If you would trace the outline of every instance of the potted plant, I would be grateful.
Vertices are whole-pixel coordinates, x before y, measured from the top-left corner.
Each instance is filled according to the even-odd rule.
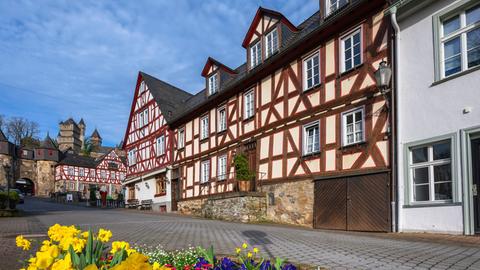
[[[234,165],[236,174],[236,178],[238,182],[240,191],[251,191],[253,186],[252,183],[253,178],[254,180],[254,173],[249,169],[249,165],[247,156],[242,153],[240,153],[234,156]]]
[[[19,195],[18,193],[14,191],[10,191],[9,195],[10,199],[10,203],[9,207],[10,209],[14,209],[16,208],[16,204],[17,204],[20,198],[19,199]]]

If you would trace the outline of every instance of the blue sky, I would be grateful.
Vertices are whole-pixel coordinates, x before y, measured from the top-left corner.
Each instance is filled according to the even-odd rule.
[[[53,135],[57,134],[59,121],[72,117],[77,121],[83,116],[87,125],[87,135],[91,134],[94,128],[98,128],[106,146],[117,144],[123,137],[128,118],[137,72],[141,70],[190,92],[195,93],[203,87],[204,81],[200,74],[207,57],[211,56],[233,68],[245,62],[245,49],[240,45],[259,5],[279,11],[297,25],[318,10],[318,0],[293,1],[289,0],[250,1],[244,0],[192,0],[188,1],[176,0],[129,1],[125,0],[83,1],[30,1],[2,0],[0,4],[0,114],[7,116],[20,116],[39,122],[42,138],[48,132]]]

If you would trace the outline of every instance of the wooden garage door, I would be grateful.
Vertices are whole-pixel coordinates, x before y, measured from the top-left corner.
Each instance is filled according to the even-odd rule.
[[[390,231],[390,210],[389,173],[378,173],[374,174],[317,181],[315,185],[315,227],[323,229],[335,229],[359,231]]]

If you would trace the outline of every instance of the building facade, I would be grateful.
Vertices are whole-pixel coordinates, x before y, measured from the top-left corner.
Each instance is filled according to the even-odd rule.
[[[463,234],[480,233],[480,208],[477,189],[480,182],[480,155],[479,151],[480,125],[480,96],[477,88],[480,82],[480,2],[476,1],[405,1],[392,7],[389,15],[398,23],[396,38],[396,100],[398,133],[398,226],[400,231],[418,231]]]
[[[193,96],[176,88],[183,95],[166,107],[158,102],[153,105],[169,117],[165,124],[169,139],[170,159],[166,167],[171,167],[170,190],[171,205],[183,212],[201,212],[212,198],[220,196],[246,196],[240,190],[241,182],[237,181],[234,162],[239,155],[245,157],[253,177],[249,191],[263,194],[266,204],[264,218],[272,221],[321,228],[370,231],[391,231],[391,165],[390,109],[386,104],[387,96],[381,95],[375,84],[374,73],[382,61],[390,62],[389,19],[384,16],[386,1],[320,1],[320,10],[299,25],[294,25],[281,13],[263,8],[259,8],[247,32],[242,45],[245,49],[246,63],[232,69],[212,58],[208,59],[201,74],[205,79],[205,89]],[[134,100],[127,135],[131,137],[133,120],[142,122],[142,114]],[[166,83],[157,80],[161,96],[173,95]],[[137,146],[129,147],[126,136],[127,150],[137,153],[144,147],[134,140]],[[139,162],[129,159],[130,170],[137,170]],[[148,141],[152,144],[162,133],[155,133]],[[155,120],[153,115],[148,118],[149,123]],[[141,75],[136,87],[142,84]],[[155,125],[149,124],[149,128],[155,130]]]
[[[61,192],[77,191],[82,193],[83,198],[88,199],[90,187],[95,186],[96,190],[104,188],[110,195],[122,193],[122,187],[121,182],[126,178],[126,169],[125,160],[117,155],[114,149],[100,158],[95,158],[87,156],[82,156],[70,150],[63,154],[63,157],[55,168],[55,190]]]

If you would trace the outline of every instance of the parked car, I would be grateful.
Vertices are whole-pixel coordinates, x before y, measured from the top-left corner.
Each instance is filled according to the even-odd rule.
[[[18,189],[10,189],[10,191],[16,192],[19,196],[19,202],[17,203],[22,204],[24,203],[24,201],[25,195]]]

